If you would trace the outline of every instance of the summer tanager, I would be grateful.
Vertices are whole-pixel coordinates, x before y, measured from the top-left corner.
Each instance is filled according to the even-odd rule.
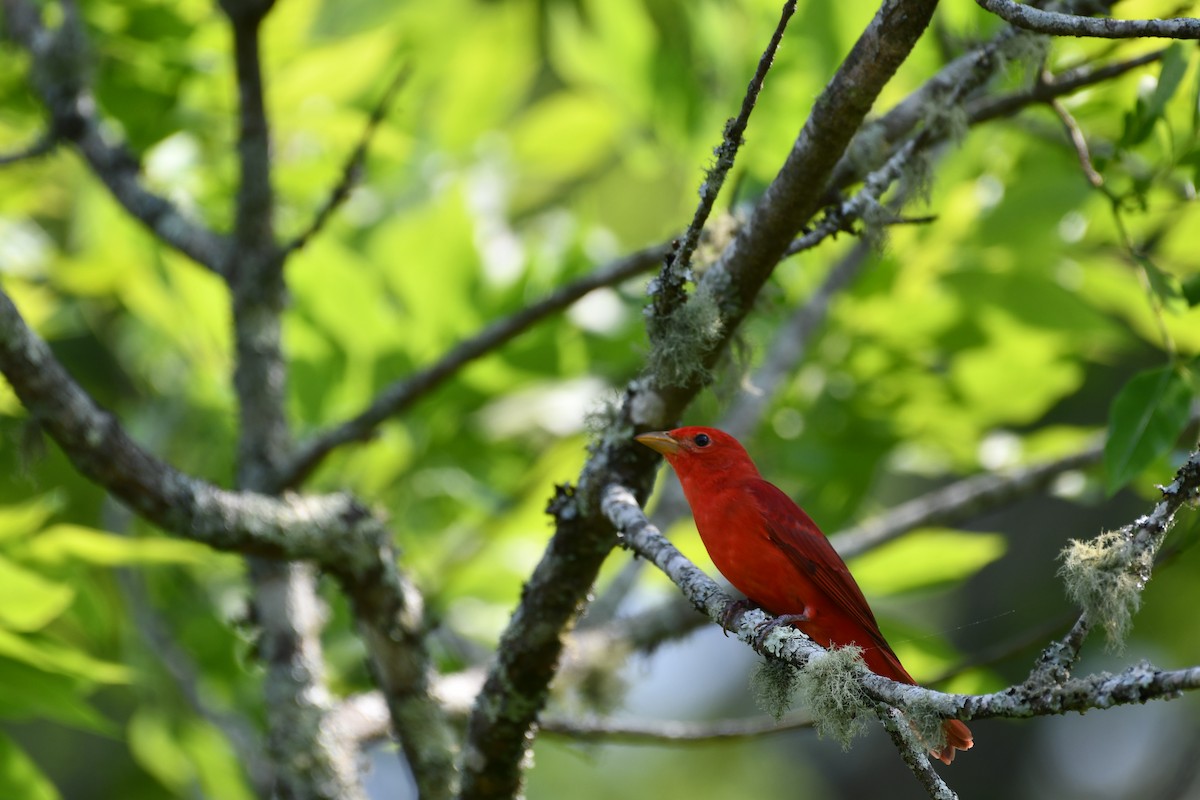
[[[703,542],[718,570],[750,601],[778,617],[774,624],[793,624],[823,647],[855,645],[862,649],[865,663],[876,674],[902,683],[916,684],[882,635],[866,599],[839,554],[809,516],[780,489],[763,479],[743,446],[732,435],[707,427],[685,427],[667,432],[645,433],[635,439],[664,455],[678,475]],[[962,721],[946,720],[943,726],[946,744],[930,753],[948,765],[957,751],[973,747],[973,735]]]

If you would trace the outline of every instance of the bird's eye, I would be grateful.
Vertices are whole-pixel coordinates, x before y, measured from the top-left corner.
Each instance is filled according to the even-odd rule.
[[[699,447],[706,447],[710,445],[711,441],[710,437],[706,434],[701,433],[695,436],[694,439],[695,444]]]

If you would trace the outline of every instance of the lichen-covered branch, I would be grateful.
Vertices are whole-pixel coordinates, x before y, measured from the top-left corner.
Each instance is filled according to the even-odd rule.
[[[231,492],[183,474],[138,446],[110,413],[103,410],[73,381],[53,355],[46,343],[28,328],[6,294],[0,290],[0,369],[23,405],[59,445],[77,469],[149,521],[166,530],[220,550],[284,560],[315,562],[337,578],[351,599],[376,674],[386,690],[394,724],[419,784],[434,798],[448,796],[454,785],[454,749],[449,727],[429,688],[430,657],[419,629],[419,599],[397,567],[390,534],[368,510],[348,495],[304,496],[289,494],[276,498],[252,492]]]
[[[1108,17],[1096,18],[1045,10],[1007,0],[975,0],[979,6],[1018,27],[1039,33],[1060,36],[1089,37],[1113,39],[1149,37],[1181,39],[1200,39],[1200,19],[1194,18],[1131,20],[1115,19]]]
[[[957,800],[958,796],[947,784],[932,766],[926,749],[913,734],[910,724],[903,714],[894,708],[883,706],[875,709],[887,732],[902,759],[932,800]]]
[[[1116,78],[1132,70],[1161,60],[1166,52],[1166,47],[1134,57],[1097,66],[1093,65],[1080,66],[1056,75],[1044,75],[1027,89],[994,97],[980,98],[967,104],[966,110],[969,123],[973,125],[998,118],[1010,116],[1031,105],[1050,102],[1093,85]]]
[[[271,183],[270,136],[260,55],[260,28],[272,4],[258,0],[222,0],[220,6],[229,18],[238,91],[237,159],[239,175],[231,259],[224,272],[232,294],[235,352],[234,386],[238,401],[239,429],[236,465],[237,489],[270,492],[273,476],[292,444],[286,416],[286,363],[282,353],[281,320],[285,294],[274,230],[274,194]],[[326,681],[325,658],[320,636],[324,616],[316,589],[316,574],[311,564],[251,556],[248,562],[253,616],[259,628],[258,656],[265,669],[264,689],[268,747],[276,768],[278,794],[315,800],[364,797],[354,743],[342,739],[326,721],[334,706]]]
[[[752,301],[794,237],[819,206],[818,192],[877,96],[923,32],[936,4],[933,0],[885,1],[817,102],[785,164],[731,244],[701,280],[697,293],[720,310],[719,328],[703,330],[691,345],[700,370],[686,370],[686,380],[673,380],[652,372],[631,382],[601,441],[597,443],[575,489],[562,488],[549,507],[556,520],[556,533],[525,588],[522,600],[501,638],[489,675],[470,719],[462,761],[463,798],[507,798],[518,794],[531,733],[562,649],[562,633],[578,613],[605,558],[615,542],[611,524],[599,508],[606,487],[614,481],[644,495],[650,486],[654,461],[629,438],[635,430],[666,426],[675,420],[705,382],[707,372],[750,309]],[[695,296],[683,308],[696,304]]]
[[[1200,689],[1200,667],[1164,671],[1142,661],[1115,675],[1105,673],[1073,678],[1070,671],[1089,627],[1086,614],[1063,640],[1048,647],[1025,682],[989,695],[953,695],[898,683],[869,673],[863,673],[862,686],[873,700],[921,713],[966,719],[992,717],[1018,718],[1103,708],[1174,697],[1180,691]],[[722,621],[728,600],[712,580],[693,565],[647,521],[631,491],[618,485],[610,485],[605,491],[603,505],[606,515],[623,534],[623,543],[662,569],[691,601],[715,621]],[[1200,450],[1190,456],[1172,483],[1163,489],[1164,497],[1150,514],[1121,530],[1128,544],[1127,559],[1116,565],[1105,563],[1100,569],[1136,575],[1143,586],[1148,577],[1144,566],[1157,550],[1180,507],[1200,496]],[[802,635],[773,635],[758,643],[755,632],[765,619],[763,612],[751,609],[735,621],[738,637],[777,657],[801,667],[822,650]]]
[[[701,234],[727,176],[733,166],[751,115],[782,39],[788,23],[796,8],[796,0],[788,0],[783,7],[780,19],[751,79],[738,115],[727,122],[721,144],[714,149],[715,161],[700,189],[700,201],[691,222],[675,248],[669,255],[652,292],[656,316],[666,324],[666,318],[685,299],[684,286],[690,278],[691,259],[699,243]]]

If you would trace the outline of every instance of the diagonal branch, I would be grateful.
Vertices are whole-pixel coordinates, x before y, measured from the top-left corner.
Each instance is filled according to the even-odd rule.
[[[1113,39],[1148,37],[1183,39],[1200,39],[1200,19],[1190,18],[1135,20],[1114,19],[1109,17],[1095,18],[1043,10],[1009,0],[975,0],[979,6],[1018,27],[1038,33],[1061,36],[1089,37]]]
[[[1062,473],[1094,465],[1103,458],[1104,443],[1096,443],[1082,450],[1051,461],[1020,468],[1005,474],[989,473],[974,476],[952,483],[894,507],[884,513],[834,535],[830,538],[843,558],[851,558],[915,528],[923,526],[952,524],[978,514],[983,509],[994,507],[1049,485]]]
[[[653,292],[656,314],[664,318],[685,300],[684,285],[690,278],[691,259],[699,243],[701,234],[727,176],[734,164],[737,153],[744,141],[743,137],[767,74],[771,67],[788,23],[796,8],[796,0],[789,0],[784,4],[779,21],[751,79],[738,115],[726,123],[722,143],[713,151],[717,161],[708,172],[700,190],[700,202],[688,227],[675,249],[666,259],[664,267]]]
[[[110,414],[100,408],[66,372],[45,342],[28,328],[6,294],[0,290],[0,370],[32,417],[51,435],[77,469],[149,521],[173,533],[220,550],[276,559],[314,561],[336,578],[351,601],[375,673],[386,696],[394,725],[424,797],[446,797],[453,786],[453,741],[444,716],[430,689],[430,659],[421,624],[420,600],[409,579],[396,568],[396,555],[389,531],[364,507],[348,495],[272,497],[252,492],[229,492],[182,473],[140,448]]]
[[[1170,699],[1185,690],[1200,690],[1200,667],[1170,671],[1157,669],[1143,662],[1114,675],[1104,673],[1078,678],[1051,679],[1036,670],[1026,682],[988,695],[954,695],[892,681],[863,670],[859,679],[869,698],[886,706],[877,708],[894,739],[904,738],[904,732],[885,707],[919,708],[921,713],[968,719],[996,717],[1022,718],[1144,702],[1151,699]],[[660,567],[696,607],[706,612],[714,622],[722,621],[730,600],[709,577],[693,565],[647,521],[631,491],[612,484],[606,489],[603,503],[606,515],[623,534],[625,544]],[[736,623],[736,636],[762,652],[801,667],[823,650],[802,634],[787,634],[761,642],[756,632],[767,619],[761,611],[756,609],[745,612]],[[1200,480],[1200,452],[1188,460],[1196,483],[1177,487],[1177,495],[1194,499]],[[904,757],[927,789],[938,786],[941,781],[930,783],[919,762]],[[913,748],[897,742],[903,755]],[[943,796],[940,788],[933,796]]]
[[[462,765],[464,798],[500,798],[518,794],[534,722],[543,705],[562,647],[561,632],[574,619],[613,544],[612,523],[599,511],[604,488],[615,481],[645,495],[651,482],[654,460],[628,437],[633,430],[665,426],[674,421],[703,385],[705,375],[697,372],[680,386],[650,374],[630,382],[615,423],[607,429],[604,440],[596,443],[576,489],[562,487],[550,506],[557,528],[542,559],[526,585],[521,602],[501,638],[497,654],[469,721]],[[877,96],[924,31],[936,4],[933,0],[886,0],[816,103],[783,167],[720,260],[705,273],[697,292],[712,298],[722,320],[718,336],[697,343],[702,365],[713,365],[749,310],[752,302],[799,229],[820,206],[818,193]]]
[[[396,96],[411,74],[411,69],[407,64],[397,72],[372,111],[357,144],[341,170],[341,176],[309,225],[284,246],[285,253],[300,250],[324,228],[336,210],[343,205],[360,179],[368,150],[375,133],[390,109]]]
[[[7,166],[21,161],[39,158],[50,153],[57,147],[60,138],[51,130],[43,133],[33,142],[20,149],[10,153],[0,154],[0,166]]]
[[[139,447],[111,414],[99,407],[58,362],[46,342],[29,329],[6,293],[0,290],[0,369],[24,407],[58,444],[78,470],[148,520],[169,531],[220,550],[274,557],[333,562],[360,546],[340,539],[338,532],[368,512],[346,495],[274,498],[250,492],[230,492],[180,472]]]
[[[958,795],[950,788],[933,767],[926,751],[912,734],[910,726],[902,713],[896,709],[877,703],[875,710],[902,759],[932,800],[958,800]]]
[[[977,100],[967,105],[969,123],[973,125],[1000,117],[1010,116],[1031,105],[1039,103],[1047,103],[1093,85],[1118,77],[1132,70],[1161,60],[1166,52],[1166,47],[1134,57],[1100,66],[1082,66],[1036,81],[1027,89],[995,97]]]
[[[562,310],[595,289],[615,284],[651,269],[661,260],[667,250],[664,246],[655,246],[619,259],[578,280],[559,288],[543,299],[510,316],[494,322],[472,337],[461,342],[432,365],[390,385],[360,414],[301,443],[296,452],[280,469],[276,485],[279,489],[297,486],[334,450],[341,445],[370,438],[384,421],[401,413],[437,388],[469,363],[494,351],[515,338],[549,315]]]
[[[60,26],[52,31],[44,25],[39,8],[27,0],[2,0],[8,34],[31,55],[32,84],[51,116],[51,137],[72,142],[96,175],[128,213],[148,228],[162,241],[217,274],[224,273],[230,249],[227,238],[188,218],[170,201],[148,190],[140,180],[138,159],[123,143],[112,140],[108,131],[111,127],[102,121],[90,90],[85,84],[83,55],[86,51],[86,37],[74,2],[62,3],[63,18]]]

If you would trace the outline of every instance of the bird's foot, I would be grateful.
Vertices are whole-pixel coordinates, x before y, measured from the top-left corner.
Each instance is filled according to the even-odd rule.
[[[769,621],[761,628],[757,632],[754,638],[754,644],[757,649],[761,649],[770,633],[780,626],[787,625],[795,626],[799,623],[807,622],[809,618],[806,614],[786,614],[777,616]]]
[[[759,608],[758,604],[753,601],[746,598],[742,598],[730,602],[722,615],[721,622],[724,635],[727,636],[730,631],[734,629],[734,623],[737,617],[748,610]]]

